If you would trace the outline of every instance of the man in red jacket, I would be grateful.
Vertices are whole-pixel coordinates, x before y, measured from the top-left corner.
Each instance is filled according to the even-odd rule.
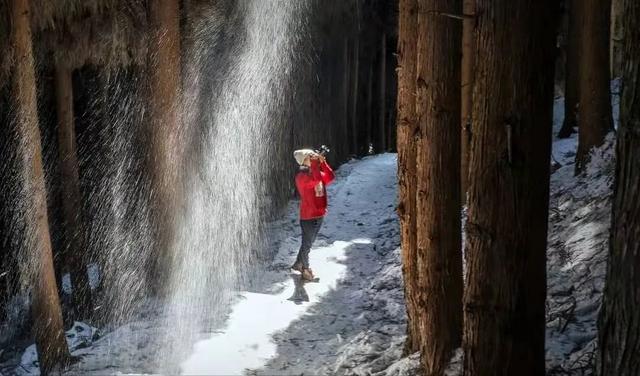
[[[302,273],[302,279],[309,280],[315,279],[313,273],[309,266],[309,253],[321,226],[327,207],[326,185],[330,184],[335,178],[334,172],[327,163],[324,156],[309,149],[303,149],[294,151],[294,157],[300,166],[300,170],[297,174],[295,180],[296,185],[300,198],[300,221],[302,232],[302,243],[296,261],[291,268]]]

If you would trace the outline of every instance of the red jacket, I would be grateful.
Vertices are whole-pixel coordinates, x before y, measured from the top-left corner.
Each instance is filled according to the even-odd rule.
[[[300,207],[300,219],[304,220],[322,217],[326,214],[327,203],[326,190],[326,185],[330,184],[335,178],[334,172],[326,162],[321,163],[317,160],[311,160],[311,166],[308,171],[302,171],[297,174],[295,180],[297,189],[301,198]]]

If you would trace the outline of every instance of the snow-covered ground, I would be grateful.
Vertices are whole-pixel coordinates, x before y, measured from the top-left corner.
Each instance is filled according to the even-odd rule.
[[[405,315],[399,245],[399,229],[395,209],[397,197],[396,154],[382,154],[347,163],[338,169],[336,182],[329,187],[329,211],[311,254],[311,264],[320,281],[303,283],[298,275],[289,271],[299,247],[300,239],[296,201],[291,202],[285,216],[271,225],[273,257],[265,263],[264,272],[256,277],[249,291],[239,292],[238,298],[218,330],[203,336],[176,369],[186,374],[240,375],[345,375],[410,376],[418,373],[418,353],[402,359],[403,344],[405,337]],[[596,153],[586,175],[573,177],[576,136],[565,140],[554,140],[553,159],[556,166],[552,175],[549,226],[547,324],[547,367],[551,375],[589,375],[595,344],[596,322],[604,280],[610,215],[610,199],[613,169],[613,149],[611,140]],[[93,328],[77,324],[68,336],[75,354],[84,358],[68,372],[75,374],[106,374],[153,372],[149,367],[155,346],[152,338],[158,334],[158,319],[150,314],[99,337]],[[35,352],[32,346],[24,355],[16,374],[35,374]],[[556,129],[562,117],[562,100],[556,102]],[[449,375],[460,374],[454,364]]]
[[[182,364],[182,371],[188,374],[239,374],[245,370],[251,374],[327,374],[353,369],[364,363],[369,363],[390,346],[387,338],[402,335],[404,315],[398,247],[398,231],[395,213],[396,191],[395,175],[396,155],[384,154],[344,165],[340,168],[336,182],[329,187],[330,207],[311,255],[311,267],[319,278],[318,282],[302,283],[298,275],[287,270],[294,260],[299,246],[299,231],[297,217],[297,203],[293,202],[283,228],[287,235],[281,243],[272,269],[262,279],[278,281],[268,291],[243,293],[243,298],[233,309],[226,328],[195,345],[193,355]],[[351,347],[347,344],[378,337],[371,342],[374,346]]]
[[[399,229],[395,209],[397,198],[396,168],[397,160],[395,154],[385,154],[366,158],[341,167],[337,181],[329,193],[331,203],[321,235],[320,245],[344,241],[354,243],[345,250],[344,259],[326,262],[339,262],[346,270],[336,286],[320,299],[319,303],[310,305],[305,315],[292,322],[286,330],[278,332],[271,338],[277,346],[277,355],[268,361],[265,366],[252,373],[261,374],[357,374],[368,375],[383,371],[400,358],[405,334],[405,311],[403,298],[399,243]],[[279,256],[280,263],[291,264],[296,250],[290,245]],[[323,250],[319,248],[312,251],[312,256],[321,257]],[[320,273],[321,284],[324,279]]]
[[[275,255],[261,275],[257,276],[250,291],[241,292],[225,323],[217,330],[193,345],[192,353],[177,368],[184,374],[236,375],[244,373],[257,374],[289,374],[368,373],[386,368],[399,358],[404,338],[405,322],[399,252],[399,232],[396,214],[396,154],[382,154],[343,164],[337,172],[337,180],[327,188],[330,199],[329,211],[311,254],[311,265],[319,281],[304,283],[288,268],[294,261],[300,242],[297,201],[291,202],[286,216],[271,225],[271,231],[277,240]],[[101,337],[94,328],[79,324],[67,333],[74,354],[82,359],[69,370],[68,374],[152,373],[151,365],[158,347],[152,337],[161,335],[160,320],[152,312]],[[30,346],[24,354],[16,373],[23,375],[38,373],[35,346]],[[82,343],[76,347],[74,338],[82,338]],[[91,335],[78,335],[78,330]]]
[[[611,215],[611,199],[615,162],[614,141],[612,135],[602,147],[594,151],[586,173],[578,177],[574,176],[574,163],[577,135],[569,139],[554,141],[553,156],[560,167],[551,177],[551,187],[547,260],[547,367],[548,375],[591,375],[595,353],[597,329],[597,317],[600,307],[605,277]],[[556,108],[563,103],[558,100]],[[614,115],[617,107],[614,101]],[[556,116],[558,122],[563,118]]]

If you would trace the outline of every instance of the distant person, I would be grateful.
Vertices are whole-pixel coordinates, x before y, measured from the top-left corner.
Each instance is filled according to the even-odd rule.
[[[326,213],[327,201],[326,186],[334,180],[335,176],[333,171],[326,161],[325,156],[310,149],[303,149],[294,151],[294,157],[300,166],[300,169],[295,178],[296,185],[300,198],[300,222],[302,233],[302,241],[296,261],[291,268],[301,273],[303,279],[309,281],[315,278],[309,264],[309,253],[319,231]]]

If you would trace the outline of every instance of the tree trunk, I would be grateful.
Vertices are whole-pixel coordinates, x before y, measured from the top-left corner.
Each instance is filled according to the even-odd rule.
[[[582,9],[583,23],[580,54],[581,63],[580,74],[579,142],[576,157],[576,174],[580,173],[589,160],[589,154],[592,149],[602,145],[607,134],[613,127],[610,91],[609,56],[609,40],[611,0],[582,0]]]
[[[420,320],[417,284],[418,283],[415,212],[416,166],[416,153],[414,136],[416,131],[417,123],[415,116],[415,109],[417,38],[417,0],[400,0],[399,5],[398,58],[397,129],[398,169],[399,198],[398,211],[401,230],[401,242],[404,288],[407,312],[407,339],[405,345],[405,354],[412,353],[419,351],[421,342]]]
[[[86,248],[83,227],[80,187],[74,118],[73,101],[72,74],[71,70],[61,67],[56,67],[56,98],[57,102],[59,157],[61,165],[63,199],[62,204],[63,214],[66,227],[66,237],[69,247],[66,252],[72,285],[75,320],[81,320],[89,318],[93,310],[89,281],[85,256]]]
[[[352,79],[351,86],[351,125],[353,137],[352,136],[351,154],[358,155],[359,150],[358,139],[358,114],[359,76],[359,38],[357,34],[354,38],[353,55],[353,60],[351,65],[352,69],[351,75]]]
[[[348,159],[350,134],[350,113],[349,109],[350,97],[350,87],[349,83],[350,79],[350,52],[348,39],[345,39],[343,43],[343,53],[342,64],[340,65],[342,72],[342,96],[343,112],[342,119],[343,125],[341,128],[341,134],[344,135],[344,139],[340,140],[342,148],[340,159],[340,163],[347,159]]]
[[[396,109],[397,89],[397,74],[396,70],[397,64],[397,58],[394,50],[392,54],[388,52],[386,58],[387,76],[386,85],[389,91],[386,93],[387,107],[387,122],[386,126],[387,140],[387,145],[390,152],[397,152],[396,147],[396,132],[396,119],[397,113]],[[386,43],[397,44],[397,40],[392,39]]]
[[[463,21],[462,47],[461,88],[461,121],[462,125],[461,138],[461,195],[462,203],[466,203],[466,196],[468,185],[469,146],[471,141],[472,131],[471,117],[472,111],[472,93],[474,77],[474,38],[476,19],[469,16],[475,15],[475,0],[463,0],[463,14],[467,16]]]
[[[365,155],[368,154],[371,149],[373,139],[372,135],[373,131],[374,118],[373,105],[374,98],[373,95],[373,91],[374,71],[373,69],[375,56],[372,56],[372,58],[369,62],[369,68],[367,78],[366,99],[367,97],[366,112],[366,140],[364,152]]]
[[[357,117],[358,137],[358,155],[362,156],[368,154],[370,138],[371,112],[370,90],[371,82],[371,58],[366,48],[366,35],[361,35],[362,39],[360,42],[359,60],[358,99]]]
[[[612,0],[611,15],[611,20],[610,51],[610,72],[612,79],[621,76],[622,64],[622,47],[621,42],[624,38],[623,16],[624,18],[622,0]]]
[[[386,35],[383,31],[381,35],[379,63],[378,102],[378,129],[376,133],[378,133],[377,137],[379,141],[376,150],[377,153],[381,153],[387,151],[386,138],[386,84]]]
[[[184,144],[178,111],[181,72],[180,67],[180,12],[178,0],[152,0],[149,5],[151,22],[155,30],[151,43],[150,70],[150,97],[151,114],[152,166],[155,192],[154,202],[155,216],[158,220],[158,255],[155,260],[156,264],[151,272],[155,291],[160,292],[159,284],[163,280],[163,276],[171,261],[170,248],[174,239],[174,222],[181,207],[182,194],[180,173],[183,155],[182,146]]]
[[[49,230],[47,206],[47,195],[45,185],[40,134],[38,122],[36,88],[30,19],[30,5],[28,0],[11,0],[9,4],[13,29],[11,34],[14,53],[13,97],[16,105],[16,120],[21,141],[20,147],[26,171],[24,177],[27,186],[26,199],[28,203],[27,216],[28,230],[26,234],[29,240],[27,247],[36,264],[32,273],[33,285],[32,299],[33,327],[41,372],[45,374],[65,364],[70,358],[65,337],[52,257],[51,240]]]
[[[580,59],[579,53],[582,39],[582,4],[583,0],[569,0],[568,33],[566,48],[565,85],[564,120],[561,128],[558,134],[558,138],[568,138],[575,132],[574,128],[578,126],[578,121],[577,117],[579,102],[579,94],[580,68],[583,63]]]
[[[353,141],[355,138],[355,134],[353,133],[352,114],[353,99],[352,94],[352,67],[353,63],[352,56],[353,43],[350,38],[346,40],[345,45],[344,70],[345,68],[344,77],[344,85],[346,105],[345,108],[345,123],[347,138],[346,142],[345,157],[347,160],[352,152],[353,146]]]
[[[555,29],[559,8],[556,0],[478,0],[477,4],[478,14],[475,43],[476,74],[473,95],[473,114],[474,134],[471,148],[465,257],[467,261],[467,275],[464,299],[464,375],[545,375],[545,338],[546,250],[549,192],[549,181],[554,75]]]
[[[460,14],[462,10],[462,0],[420,0],[419,5],[417,49],[416,106],[416,117],[419,123],[419,130],[416,142],[417,183],[416,216],[419,312],[422,316],[421,359],[426,375],[441,375],[448,364],[453,350],[460,346],[462,326],[462,272],[460,182],[460,148],[461,64],[460,57],[462,24],[457,20],[430,12],[434,9],[451,14]]]
[[[607,278],[602,306],[599,319],[599,339],[597,369],[599,375],[634,376],[640,374],[640,312],[640,244],[640,180],[640,98],[637,94],[640,89],[640,4],[635,0],[624,0],[623,20],[625,35],[622,48],[624,57],[623,86],[621,101],[620,124],[617,144],[616,175]]]

